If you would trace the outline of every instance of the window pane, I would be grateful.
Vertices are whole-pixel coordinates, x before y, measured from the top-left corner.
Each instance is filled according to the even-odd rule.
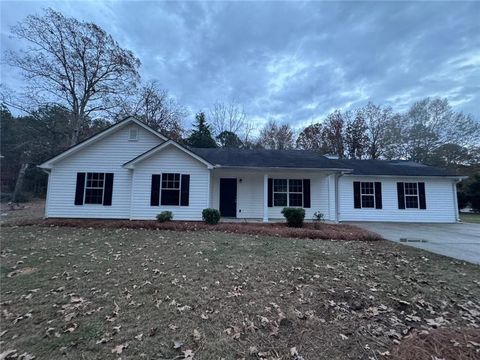
[[[406,208],[418,208],[418,196],[414,195],[416,196],[406,196],[405,199]]]
[[[103,196],[103,189],[91,189],[87,188],[85,194],[85,203],[88,204],[102,204]]]
[[[292,192],[302,192],[303,186],[303,180],[297,179],[291,179],[293,180],[289,180],[289,191]]]
[[[374,193],[374,186],[373,182],[361,182],[361,193],[367,195],[373,195]]]
[[[274,179],[273,182],[273,191],[276,192],[287,192],[287,180],[285,179]]]
[[[163,173],[162,176],[162,189],[179,189],[180,187],[180,174],[178,173]]]
[[[294,207],[302,207],[303,205],[303,194],[299,193],[290,193],[289,196],[289,206]]]
[[[405,195],[416,195],[418,194],[417,189],[417,183],[405,183]]]
[[[362,204],[362,208],[373,208],[375,207],[374,202],[374,196],[372,195],[362,195],[361,200]]]
[[[285,193],[274,193],[274,206],[287,206],[287,194]]]
[[[178,190],[162,190],[161,195],[161,205],[174,205],[178,206],[179,204],[179,195],[180,191]]]

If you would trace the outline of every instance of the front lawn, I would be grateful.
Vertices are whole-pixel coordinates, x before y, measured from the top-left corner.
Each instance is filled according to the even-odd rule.
[[[480,322],[480,267],[385,241],[341,241],[294,239],[204,231],[179,232],[159,230],[24,226],[3,228],[1,247],[1,352],[12,350],[19,356],[26,353],[40,359],[192,359],[379,359],[395,352],[393,346],[421,330],[431,331],[435,327],[450,329],[478,329]],[[463,344],[460,339],[458,344],[445,344],[478,356],[477,342]]]
[[[480,213],[462,213],[461,211],[460,216],[461,221],[468,223],[476,223],[480,224]]]

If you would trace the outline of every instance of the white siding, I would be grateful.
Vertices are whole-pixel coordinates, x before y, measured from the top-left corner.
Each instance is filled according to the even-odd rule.
[[[212,176],[211,193],[211,206],[219,210],[219,190],[220,178],[237,178],[237,218],[255,219],[259,219],[263,218],[263,179],[264,173],[245,170],[225,170],[219,169],[214,171]],[[305,209],[306,213],[305,218],[309,220],[313,219],[313,214],[317,211],[324,213],[325,217],[329,220],[328,185],[328,176],[322,174],[311,172],[277,172],[269,174],[269,178],[304,179],[311,179],[311,207]],[[267,216],[271,219],[284,219],[281,213],[282,207],[269,207]],[[333,193],[329,197],[334,198]],[[238,180],[242,179],[241,184]]]
[[[151,157],[136,164],[133,173],[133,181],[132,188],[134,192],[132,195],[132,206],[130,218],[138,220],[143,219],[153,219],[162,211],[168,210],[173,212],[174,220],[202,220],[202,210],[209,207],[210,171],[207,166],[174,146],[169,146]],[[151,184],[151,178],[152,174],[160,174],[163,173],[178,173],[190,175],[189,206],[150,206]]]
[[[56,163],[49,176],[46,210],[46,217],[89,218],[130,218],[130,200],[131,176],[127,169],[122,168],[123,164],[128,161],[162,142],[160,138],[135,124],[131,124],[113,133],[93,144]],[[77,172],[110,172],[114,173],[112,200],[112,205],[108,206],[87,204],[74,206]],[[138,141],[128,141],[129,129],[133,126],[138,127]]]
[[[453,188],[452,187],[453,180],[442,178],[415,178],[373,177],[343,176],[339,179],[340,221],[375,221],[408,222],[456,222],[456,214]],[[353,181],[380,181],[382,184],[382,209],[355,209],[353,202]],[[425,182],[426,209],[398,209],[397,186],[397,182]]]

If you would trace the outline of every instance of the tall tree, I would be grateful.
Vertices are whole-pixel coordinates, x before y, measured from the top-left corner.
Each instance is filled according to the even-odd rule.
[[[334,112],[328,115],[324,123],[323,128],[322,138],[325,144],[325,153],[331,155],[335,155],[339,157],[339,158],[343,158],[345,153],[344,132],[344,126],[345,122],[344,117],[340,110],[335,110]]]
[[[354,159],[360,159],[364,157],[367,148],[368,140],[367,133],[366,135],[367,126],[362,116],[357,115],[353,120],[350,119],[347,123],[345,134],[345,142],[346,152],[348,157]]]
[[[404,140],[406,144],[407,151],[407,155],[410,159],[421,162],[428,162],[430,154],[438,149],[443,145],[450,144],[455,144],[465,147],[477,146],[480,142],[480,123],[474,120],[470,115],[466,115],[461,112],[455,112],[449,104],[447,99],[433,99],[427,98],[413,104],[404,117],[404,121],[407,128],[407,135]]]
[[[322,126],[319,122],[308,126],[302,130],[297,138],[296,143],[296,148],[306,150],[318,151],[323,153],[326,149],[323,141],[322,134]]]
[[[367,126],[366,130],[367,130],[368,141],[367,156],[371,159],[378,159],[383,156],[383,152],[386,144],[386,133],[388,124],[390,123],[395,114],[390,107],[381,107],[370,102],[358,111],[357,115],[363,118]]]
[[[192,147],[205,148],[214,148],[218,146],[212,136],[211,132],[210,125],[207,124],[204,112],[201,112],[196,115],[196,122],[192,131],[190,135],[186,140],[187,145]]]
[[[10,104],[27,111],[31,107],[27,104],[42,105],[49,102],[55,102],[68,108],[71,115],[72,131],[70,135],[70,145],[78,142],[82,125],[95,113],[111,109],[113,105],[112,98],[128,94],[135,88],[139,78],[138,70],[140,62],[131,51],[121,48],[115,40],[96,24],[80,21],[74,18],[69,18],[58,12],[49,8],[44,11],[43,15],[31,15],[10,30],[14,36],[29,43],[28,49],[15,52],[8,52],[7,57],[9,65],[19,68],[29,84],[24,95],[27,100],[14,99]]]
[[[156,130],[173,139],[178,141],[182,137],[183,129],[182,124],[183,120],[188,114],[186,109],[182,106],[178,104],[176,100],[169,95],[167,90],[161,88],[157,81],[150,81],[145,84],[131,97],[120,99],[119,112],[116,116],[117,119],[122,119],[129,115],[134,116]]]
[[[262,148],[274,150],[280,150],[293,149],[294,145],[294,134],[292,129],[289,124],[278,125],[275,120],[271,120],[261,129],[259,137],[257,140],[257,146]]]

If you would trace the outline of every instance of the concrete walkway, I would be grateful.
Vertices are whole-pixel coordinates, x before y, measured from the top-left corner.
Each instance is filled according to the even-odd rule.
[[[399,223],[361,222],[351,222],[358,226],[382,235],[385,239],[401,243],[423,249],[439,254],[447,256],[477,264],[480,264],[480,224],[465,223],[449,224]]]

